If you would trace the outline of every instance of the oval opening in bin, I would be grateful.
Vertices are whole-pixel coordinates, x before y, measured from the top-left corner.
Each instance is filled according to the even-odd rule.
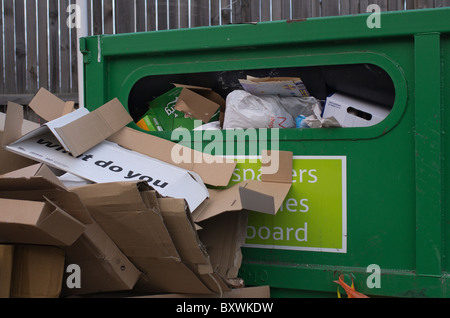
[[[363,117],[368,123],[375,116],[365,109],[360,107],[366,103],[381,109],[380,114],[386,117],[392,109],[395,101],[395,86],[388,73],[377,65],[366,63],[361,64],[327,65],[280,68],[219,71],[195,73],[154,75],[143,77],[133,86],[128,97],[128,110],[136,123],[149,111],[149,103],[174,89],[174,84],[190,85],[208,88],[219,95],[225,100],[229,94],[236,90],[243,90],[239,80],[250,76],[259,78],[272,77],[300,77],[310,95],[314,97],[325,107],[327,99],[334,94],[340,94],[361,102],[361,105],[350,105],[344,110],[342,115]],[[171,113],[166,108],[166,114]],[[365,126],[371,126],[370,122]],[[161,121],[161,117],[156,119]]]

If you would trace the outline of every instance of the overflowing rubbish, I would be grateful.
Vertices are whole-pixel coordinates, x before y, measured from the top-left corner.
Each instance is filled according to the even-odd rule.
[[[158,297],[177,294],[186,297],[201,295],[209,297],[270,297],[268,286],[248,288],[238,274],[242,258],[241,249],[244,239],[248,211],[275,215],[293,183],[284,176],[290,176],[291,167],[286,164],[279,168],[275,179],[247,180],[227,188],[236,165],[234,161],[212,160],[208,158],[207,162],[175,162],[170,154],[177,144],[125,126],[132,120],[118,100],[114,99],[92,112],[83,109],[73,109],[67,113],[63,108],[55,108],[53,102],[64,103],[42,88],[33,101],[42,110],[54,110],[53,119],[42,125],[33,125],[25,130],[22,105],[9,103],[6,115],[0,116],[4,123],[2,157],[7,153],[10,157],[9,166],[4,165],[0,179],[0,263],[5,279],[0,286],[0,296],[5,297],[87,297],[104,293],[121,293],[122,297]],[[214,157],[185,147],[183,151],[195,158],[202,156]],[[278,151],[280,158],[292,158],[292,152]],[[41,264],[32,268],[21,265],[32,261]]]

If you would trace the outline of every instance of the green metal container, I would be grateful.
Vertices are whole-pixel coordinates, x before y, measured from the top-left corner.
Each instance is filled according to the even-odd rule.
[[[91,111],[117,96],[136,121],[145,113],[147,102],[171,89],[173,83],[210,87],[225,98],[231,91],[239,88],[238,80],[247,76],[300,76],[311,94],[320,100],[337,91],[347,93],[373,101],[391,110],[388,117],[378,124],[370,127],[299,129],[281,129],[276,136],[269,132],[247,136],[246,157],[259,155],[263,139],[269,139],[268,148],[274,144],[272,138],[279,138],[279,148],[294,153],[293,189],[275,218],[250,213],[247,244],[243,249],[244,258],[240,274],[248,285],[270,285],[272,297],[336,297],[338,284],[334,283],[342,273],[348,283],[352,277],[356,291],[371,296],[426,297],[450,297],[449,270],[450,196],[446,193],[450,187],[449,168],[450,145],[445,133],[450,123],[446,105],[450,103],[450,9],[437,9],[383,13],[379,17],[367,14],[362,15],[222,26],[128,34],[89,37],[81,40],[81,49],[84,55],[85,103]],[[259,163],[239,163],[231,182],[258,176]],[[190,143],[198,149],[211,145],[207,135],[203,141]],[[164,138],[171,138],[170,132],[151,132]],[[224,144],[235,143],[223,131]],[[380,18],[378,26],[367,22]]]

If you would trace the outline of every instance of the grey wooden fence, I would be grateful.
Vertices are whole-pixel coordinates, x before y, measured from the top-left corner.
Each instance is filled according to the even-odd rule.
[[[234,23],[297,19],[311,17],[353,14],[365,12],[368,4],[378,4],[383,11],[403,10],[450,6],[450,0],[88,0],[88,11],[81,14],[87,14],[89,23],[88,34],[110,34],[183,28]],[[77,100],[78,77],[76,62],[76,29],[69,28],[66,23],[70,13],[67,9],[69,5],[75,4],[76,0],[0,0],[0,46],[0,76],[2,80],[0,86],[0,106],[11,100],[25,105],[41,86],[65,99]]]

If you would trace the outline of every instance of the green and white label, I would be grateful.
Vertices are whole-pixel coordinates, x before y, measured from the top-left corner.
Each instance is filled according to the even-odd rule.
[[[342,253],[346,253],[346,157],[336,156],[293,156],[293,175],[292,186],[278,213],[274,216],[250,211],[247,230],[246,247],[256,248],[298,250]],[[261,172],[261,164],[259,160],[245,160],[239,159],[230,183],[232,184],[251,179],[259,179]]]

